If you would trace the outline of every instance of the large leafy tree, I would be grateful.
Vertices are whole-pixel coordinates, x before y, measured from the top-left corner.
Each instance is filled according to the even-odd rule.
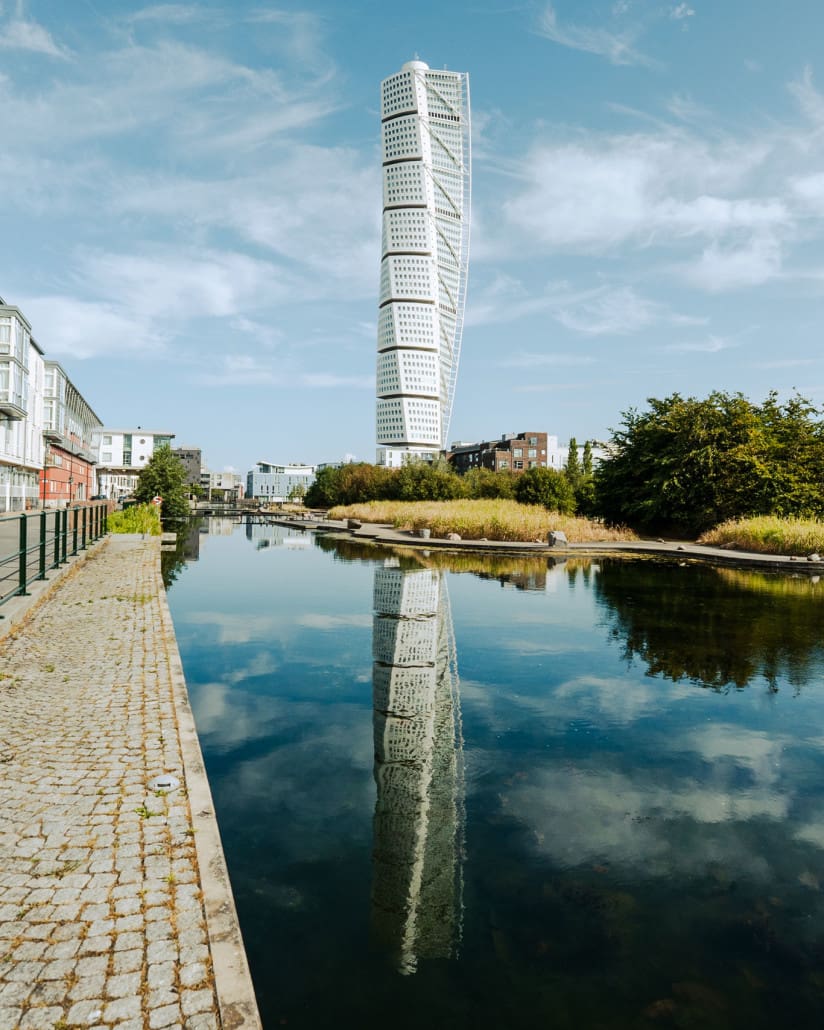
[[[156,450],[140,473],[135,493],[136,500],[145,503],[150,502],[157,496],[162,497],[161,515],[163,519],[188,517],[190,512],[188,500],[188,488],[186,480],[186,471],[180,460],[173,454],[167,445]]]
[[[521,503],[542,505],[549,510],[557,511],[563,514],[575,513],[576,505],[574,488],[565,474],[554,469],[543,467],[534,467],[523,472],[519,477],[515,489],[516,500]]]
[[[596,472],[596,511],[609,521],[626,523],[643,531],[700,532],[727,519],[769,513],[808,515],[824,515],[824,431],[812,405],[798,396],[782,406],[773,393],[761,407],[741,395],[715,391],[705,399],[685,398],[676,393],[662,400],[650,397],[648,410],[640,413],[634,409],[624,413],[622,426],[613,432],[608,455]]]

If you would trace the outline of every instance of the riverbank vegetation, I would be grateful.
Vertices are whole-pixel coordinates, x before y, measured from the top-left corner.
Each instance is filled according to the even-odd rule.
[[[108,514],[107,525],[109,532],[117,534],[138,533],[156,536],[161,534],[161,522],[158,508],[152,504],[141,504],[132,506],[121,511],[116,511]]]
[[[819,410],[798,394],[782,404],[774,392],[761,404],[752,403],[740,394],[714,392],[707,399],[683,398],[676,393],[662,400],[650,398],[646,412],[625,411],[621,427],[613,432],[607,456],[595,472],[594,511],[608,522],[628,524],[641,531],[695,536],[729,520],[769,515],[792,519],[824,519],[824,423]]]
[[[627,526],[643,534],[695,538],[722,524],[735,523],[736,539],[723,542],[772,553],[801,554],[824,550],[821,525],[824,515],[824,413],[798,394],[782,403],[774,392],[758,405],[740,394],[715,391],[705,399],[683,398],[677,392],[663,399],[649,398],[647,410],[623,412],[622,423],[602,449],[603,456],[595,468],[591,443],[580,454],[573,438],[564,469],[533,467],[519,473],[476,468],[460,476],[446,461],[413,461],[397,469],[358,463],[320,470],[304,500],[309,507],[331,508],[374,502],[475,502],[487,501],[510,505],[503,530],[497,510],[482,518],[471,517],[472,530],[457,515],[430,527],[433,533],[456,532],[469,538],[531,539],[546,535],[545,522],[518,509],[530,508],[593,519],[594,529],[575,536],[579,539],[604,539],[605,526]],[[417,517],[406,511],[402,520],[413,528],[426,528],[429,516],[420,509]],[[768,517],[778,521],[755,525],[745,535],[739,521]],[[556,520],[551,528],[564,529]],[[395,521],[395,515],[379,521]]]
[[[824,521],[809,519],[781,518],[774,516],[759,516],[754,518],[729,520],[700,535],[699,543],[759,553],[799,556],[807,556],[813,553],[824,553]]]
[[[610,527],[596,521],[548,510],[540,504],[525,505],[513,500],[486,500],[465,499],[449,501],[412,502],[383,501],[333,507],[328,514],[333,519],[353,518],[366,522],[388,524],[400,530],[415,531],[428,528],[433,536],[443,538],[454,532],[464,540],[537,541],[545,543],[549,531],[563,531],[570,542],[625,541],[636,539],[635,534],[626,529]]]

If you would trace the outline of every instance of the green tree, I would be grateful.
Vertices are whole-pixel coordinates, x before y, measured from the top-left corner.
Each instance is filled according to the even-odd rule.
[[[135,493],[136,499],[143,503],[151,502],[156,495],[162,497],[161,515],[162,519],[175,519],[188,517],[190,512],[188,498],[188,486],[186,478],[186,471],[182,463],[172,452],[168,446],[161,446],[155,450],[145,467],[140,472]]]
[[[564,472],[574,489],[577,489],[580,483],[582,472],[576,437],[571,437],[569,443],[567,460],[564,468]]]
[[[582,463],[582,472],[585,477],[591,477],[593,473],[592,442],[588,440],[584,444]]]
[[[389,499],[406,501],[441,500],[449,500],[464,496],[465,488],[462,480],[445,459],[439,459],[432,462],[424,460],[414,460],[405,464],[395,472],[390,485]]]
[[[307,489],[304,499],[306,505],[315,508],[329,508],[337,504],[338,488],[338,475],[339,469],[328,466],[317,471],[313,482]]]
[[[547,467],[534,467],[523,472],[519,477],[515,489],[515,497],[521,504],[535,504],[542,505],[549,510],[557,511],[563,514],[573,514],[576,509],[575,492],[566,475],[562,472]]]
[[[576,500],[577,510],[580,514],[589,516],[594,513],[595,505],[595,492],[593,468],[592,447],[591,441],[586,440],[583,450],[580,480],[576,490]]]
[[[518,475],[510,470],[493,471],[487,468],[474,468],[466,472],[462,477],[465,495],[474,499],[512,499],[515,495],[515,487]]]
[[[761,407],[740,395],[715,391],[703,401],[674,394],[662,400],[650,398],[647,412],[625,411],[622,426],[611,435],[610,454],[595,473],[595,510],[610,522],[622,522],[645,531],[666,530],[696,534],[727,519],[764,514],[806,514],[820,517],[824,512],[824,439],[821,422],[815,420],[816,408],[798,396],[783,406],[772,393]]]
[[[309,507],[328,508],[338,505],[357,504],[390,497],[393,470],[363,462],[346,464],[338,467],[328,467],[318,470],[314,481],[304,495],[304,503]]]

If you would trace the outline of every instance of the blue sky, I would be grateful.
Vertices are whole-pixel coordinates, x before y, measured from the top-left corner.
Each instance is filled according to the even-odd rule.
[[[824,402],[821,336],[824,283],[824,7],[819,0],[766,0],[475,2],[213,2],[143,5],[125,0],[0,0],[0,190],[3,232],[0,295],[24,310],[48,356],[59,360],[105,424],[173,430],[180,445],[201,446],[210,468],[247,470],[256,461],[374,460],[374,381],[380,223],[379,82],[416,54],[431,65],[470,72],[473,125],[473,217],[466,325],[450,440],[475,440],[530,429],[603,440],[625,410],[674,391],[702,397],[717,387],[760,400],[772,389]]]

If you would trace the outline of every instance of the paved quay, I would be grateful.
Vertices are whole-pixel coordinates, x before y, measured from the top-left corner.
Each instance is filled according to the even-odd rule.
[[[4,605],[0,622],[0,1030],[99,1028],[130,1030],[257,1028],[261,1027],[160,571],[159,540],[112,536],[95,545],[57,581],[38,587],[46,592],[26,611],[26,598]],[[181,785],[168,790],[153,788],[153,779],[174,776]]]

